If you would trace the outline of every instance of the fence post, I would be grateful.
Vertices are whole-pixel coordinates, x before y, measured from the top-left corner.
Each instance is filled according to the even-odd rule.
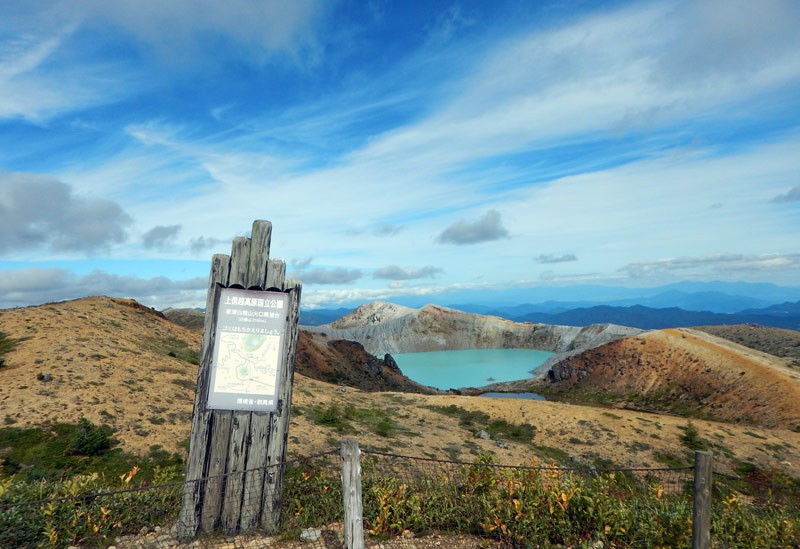
[[[341,441],[342,473],[342,487],[344,510],[344,540],[346,549],[364,549],[363,522],[363,514],[361,480],[360,450],[356,439],[346,439]]]
[[[710,544],[711,500],[712,476],[712,453],[703,451],[695,451],[693,497],[694,501],[693,512],[692,549],[708,549]]]

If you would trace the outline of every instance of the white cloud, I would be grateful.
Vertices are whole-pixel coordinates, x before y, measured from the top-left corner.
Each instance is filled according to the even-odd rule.
[[[387,300],[393,298],[411,296],[432,296],[449,291],[468,290],[494,287],[494,284],[480,283],[453,283],[453,284],[430,286],[395,287],[380,289],[349,289],[313,290],[303,291],[303,308],[310,309],[361,302],[368,302],[378,300]]]
[[[123,242],[127,237],[127,228],[132,222],[130,216],[116,203],[106,200],[76,196],[70,186],[49,176],[27,173],[0,173],[0,253],[31,248],[48,248],[55,251],[69,251],[90,252],[107,248],[111,245]]]
[[[158,309],[169,307],[192,307],[204,302],[207,289],[207,280],[204,276],[182,281],[171,280],[162,276],[149,279],[127,276],[121,276],[97,270],[87,275],[80,276],[61,268],[34,268],[0,271],[0,308],[6,308],[79,298],[94,295],[106,295],[114,297],[131,298]]]
[[[502,225],[500,213],[496,210],[492,209],[477,221],[472,222],[461,219],[447,228],[438,236],[437,240],[442,243],[450,243],[459,245],[472,244],[502,239],[508,237],[508,232]]]
[[[143,236],[143,244],[145,248],[163,248],[168,242],[173,241],[181,229],[181,225],[172,225],[168,226],[158,225],[147,231]]]

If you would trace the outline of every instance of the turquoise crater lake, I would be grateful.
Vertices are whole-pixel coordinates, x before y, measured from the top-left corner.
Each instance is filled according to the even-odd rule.
[[[518,380],[532,377],[531,371],[542,364],[555,353],[546,351],[527,349],[470,349],[460,350],[392,354],[404,375],[419,383],[445,390],[453,388],[486,386],[491,383]]]

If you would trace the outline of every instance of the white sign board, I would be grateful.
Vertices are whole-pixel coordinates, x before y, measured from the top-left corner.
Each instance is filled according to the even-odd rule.
[[[288,315],[288,295],[284,293],[230,288],[221,288],[218,293],[218,301],[216,309],[216,326],[207,405],[208,409],[242,410],[271,412],[276,411]]]

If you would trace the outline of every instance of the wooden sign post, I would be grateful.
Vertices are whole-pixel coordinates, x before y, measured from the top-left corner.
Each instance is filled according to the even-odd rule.
[[[285,262],[269,258],[272,225],[267,221],[254,221],[250,238],[234,238],[231,255],[214,255],[212,261],[189,450],[178,532],[180,539],[190,539],[199,533],[221,530],[230,535],[256,530],[276,531],[280,516],[283,476],[290,413],[301,286],[299,281],[285,279]]]

